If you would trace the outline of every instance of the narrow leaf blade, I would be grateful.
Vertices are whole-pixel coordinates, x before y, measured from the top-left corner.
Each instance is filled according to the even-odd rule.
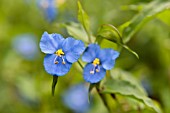
[[[165,11],[169,9],[170,9],[170,3],[168,0],[167,2],[156,0],[157,1],[153,1],[150,3],[145,5],[145,6],[141,12],[132,18],[133,19],[121,25],[119,28],[122,32],[123,36],[123,39],[124,43],[130,42],[129,41],[136,32],[148,22],[154,18],[155,18],[156,15]]]
[[[127,46],[125,45],[122,46],[134,55],[139,59],[139,58],[138,54]]]
[[[53,76],[52,89],[52,96],[54,96],[55,90],[56,85],[58,80],[58,76],[53,75],[55,76]]]
[[[87,14],[83,9],[81,5],[80,1],[78,1],[78,19],[79,21],[83,26],[85,30],[85,31],[89,33],[90,31],[90,27],[89,18]]]
[[[78,1],[78,19],[79,21],[82,25],[88,37],[89,44],[90,43],[92,43],[94,39],[92,38],[94,38],[90,31],[90,24],[89,17],[85,11],[83,9],[81,5],[80,1]]]
[[[83,29],[81,25],[77,23],[73,22],[65,24],[64,23],[64,27],[66,27],[68,33],[75,38],[83,41],[86,43],[88,43],[88,38],[85,31]]]

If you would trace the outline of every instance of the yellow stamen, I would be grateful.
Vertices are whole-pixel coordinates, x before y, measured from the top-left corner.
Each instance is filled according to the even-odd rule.
[[[62,63],[63,64],[65,64],[64,60]]]
[[[58,64],[60,62],[56,61],[55,64]]]
[[[96,69],[96,72],[99,72],[99,69]]]
[[[64,55],[64,51],[63,53],[62,49],[58,49],[55,53],[56,55],[61,57],[61,55]]]
[[[100,64],[100,59],[96,58],[95,59],[93,62],[93,66],[94,64],[95,66]]]

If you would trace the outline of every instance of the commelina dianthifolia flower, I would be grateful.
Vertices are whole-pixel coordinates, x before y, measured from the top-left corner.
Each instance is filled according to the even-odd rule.
[[[82,57],[82,60],[88,63],[87,64],[86,66],[85,66],[83,74],[85,81],[92,83],[96,83],[100,81],[102,79],[103,79],[106,73],[106,70],[111,70],[114,66],[116,58],[119,56],[119,52],[115,51],[112,49],[100,49],[99,45],[95,44],[90,44],[85,51]]]
[[[85,49],[84,43],[80,40],[76,40],[73,38],[69,37],[65,39],[59,34],[49,34],[46,32],[44,32],[40,41],[40,48],[42,52],[47,54],[44,59],[44,65],[45,69],[48,73],[52,75],[61,76],[65,75],[69,71],[72,64],[73,63],[77,61]]]

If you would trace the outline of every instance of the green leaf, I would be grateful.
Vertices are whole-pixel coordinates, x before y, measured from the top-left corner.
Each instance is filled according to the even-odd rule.
[[[139,59],[139,58],[138,54],[131,49],[126,45],[122,45],[123,47],[133,54]]]
[[[102,25],[98,32],[97,36],[97,38],[98,36],[97,41],[99,40],[101,43],[101,39],[105,38],[106,39],[115,43],[124,48],[133,54],[138,58],[139,58],[138,54],[132,50],[127,46],[123,43],[122,37],[120,33],[117,28],[110,24],[105,24],[103,25]]]
[[[101,37],[105,37],[104,38],[118,44],[123,44],[123,42],[122,37],[117,28],[110,24],[105,24],[103,25],[102,25],[98,32],[97,36]]]
[[[117,70],[116,71],[112,71],[111,73],[112,78],[107,80],[101,87],[101,93],[119,94],[125,96],[133,98],[143,103],[148,107],[151,108],[158,113],[162,113],[161,112],[160,108],[156,105],[154,103],[150,98],[148,98],[146,93],[142,87],[137,81],[136,79],[129,75],[131,74],[128,73],[123,71]]]
[[[166,10],[170,9],[170,2],[165,2],[157,0],[154,1],[146,5],[145,6],[142,11],[132,18],[133,19],[125,23],[119,27],[119,30],[122,31],[123,37],[124,44],[125,43],[129,42],[129,41],[136,32],[149,21],[153,19],[156,15],[165,11]]]
[[[81,5],[80,1],[78,1],[78,19],[85,29],[85,30],[89,31],[90,27],[89,18],[87,14],[83,9]]]
[[[65,26],[67,30],[70,35],[77,39],[79,39],[85,42],[86,43],[88,43],[88,38],[85,31],[83,29],[81,25],[77,23],[73,22],[69,23],[64,24],[64,28]]]
[[[124,71],[118,68],[114,68],[114,69],[110,71],[110,74],[113,79],[120,79],[124,81],[130,82],[131,84],[135,84],[135,85],[140,91],[141,92],[145,95],[147,95],[146,91],[145,91],[139,82],[140,81],[136,81],[138,80],[134,77],[133,76],[131,73]]]
[[[54,96],[55,91],[55,87],[57,83],[58,79],[58,76],[53,76],[52,89],[52,96]]]
[[[66,27],[68,33],[75,38],[81,40],[86,43],[89,43],[88,37],[87,37],[86,33],[80,24],[73,22],[69,22],[71,23],[66,23],[62,25],[65,27]],[[95,38],[92,34],[91,36],[91,40],[94,41]]]
[[[89,18],[87,14],[83,9],[81,5],[80,1],[78,1],[78,19],[80,23],[81,23],[87,34],[90,42],[92,42],[91,37],[90,29],[90,25]]]
[[[170,18],[170,15],[169,17],[170,13],[170,10],[167,10],[157,15],[158,20],[159,19],[167,25],[170,26],[170,20],[169,22]]]

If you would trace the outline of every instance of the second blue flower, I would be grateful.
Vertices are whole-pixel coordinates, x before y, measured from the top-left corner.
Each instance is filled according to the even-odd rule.
[[[115,51],[112,49],[100,49],[99,45],[95,44],[90,44],[85,51],[82,57],[82,60],[88,63],[87,64],[86,66],[85,66],[83,74],[85,81],[92,83],[96,83],[103,79],[106,73],[106,70],[111,70],[114,66],[116,58],[119,56],[119,52]]]

